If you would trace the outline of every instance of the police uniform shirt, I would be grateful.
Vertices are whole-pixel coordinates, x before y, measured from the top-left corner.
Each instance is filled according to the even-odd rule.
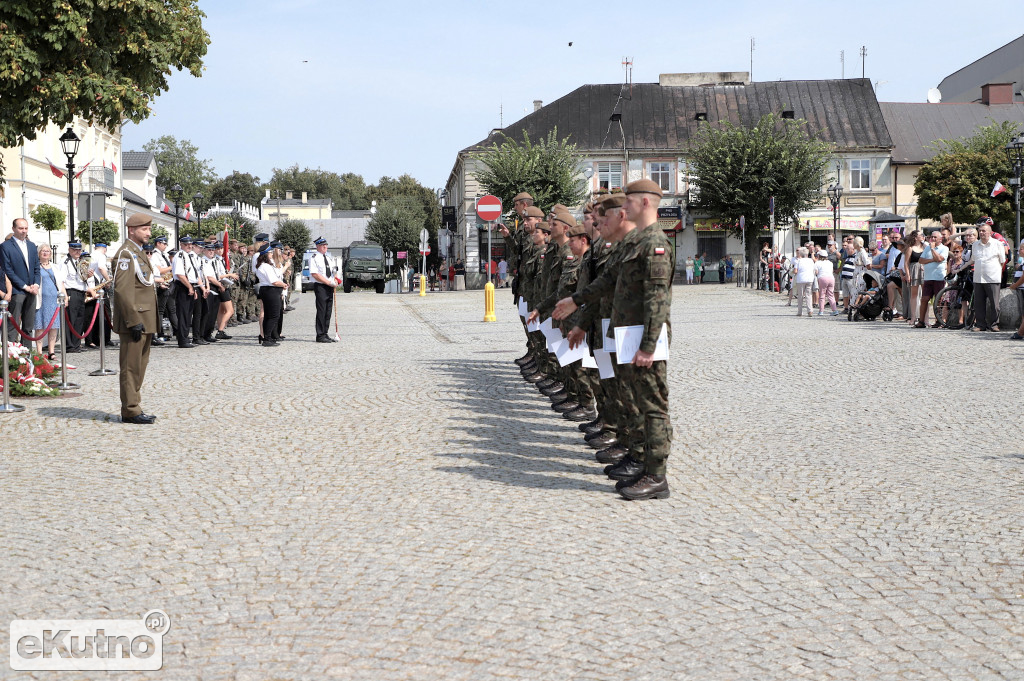
[[[318,273],[327,279],[331,280],[337,270],[333,266],[331,257],[327,254],[316,253],[310,258],[309,267],[309,275],[311,280],[315,283],[323,284],[313,276]]]
[[[202,258],[202,266],[203,280],[208,282],[208,278],[217,278],[216,272],[211,258],[204,256]]]
[[[270,263],[268,262],[259,266],[256,271],[260,286],[270,286],[277,282],[281,282],[282,280],[279,274],[279,270]]]
[[[89,271],[97,281],[100,281],[102,277],[102,272],[106,272],[108,280],[110,275],[108,267],[108,261],[105,253],[104,253],[97,250],[92,253]]]
[[[168,279],[170,275],[160,275],[160,269],[168,267],[172,267],[173,270],[172,264],[164,251],[154,248],[154,250],[150,257],[150,261],[154,276],[163,277],[165,283]]]
[[[174,257],[172,267],[172,276],[176,278],[180,275],[184,276],[190,284],[196,284],[198,279],[196,267],[190,253],[186,253],[182,250],[179,250]]]
[[[259,280],[257,262],[259,258],[259,252],[255,252],[251,257],[251,271],[255,274],[257,274],[257,282],[254,287],[254,292],[258,295],[260,286],[262,285],[261,281]]]
[[[61,278],[63,281],[66,289],[72,289],[84,292],[87,287],[86,283],[81,277],[78,265],[79,261],[67,257],[59,270]]]
[[[213,270],[212,276],[218,281],[222,280],[227,274],[222,257],[215,256],[209,260]]]

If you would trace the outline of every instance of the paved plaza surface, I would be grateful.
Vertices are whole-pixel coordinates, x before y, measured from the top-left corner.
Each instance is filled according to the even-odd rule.
[[[21,401],[27,412],[0,416],[0,641],[12,619],[134,619],[157,607],[171,617],[161,672],[13,672],[4,652],[0,678],[283,679],[1024,679],[1024,430],[1019,405],[1024,349],[1001,334],[916,330],[893,324],[797,317],[775,297],[726,285],[676,286],[670,378],[675,440],[669,466],[671,499],[641,502],[621,500],[574,426],[549,409],[550,401],[521,379],[512,359],[522,354],[522,332],[508,290],[497,291],[498,323],[483,324],[483,292],[410,295],[340,294],[341,343],[314,344],[311,294],[284,318],[286,339],[278,349],[255,345],[255,325],[239,327],[234,340],[195,350],[155,348],[143,392],[143,408],[159,417],[155,427],[118,424],[117,379],[84,376],[99,361],[96,353],[75,356],[81,396]]]

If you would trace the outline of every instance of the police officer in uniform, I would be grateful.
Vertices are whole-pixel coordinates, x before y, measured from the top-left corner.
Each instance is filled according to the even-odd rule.
[[[175,281],[175,301],[177,317],[176,333],[179,348],[191,348],[195,346],[189,341],[189,333],[192,327],[193,307],[196,303],[198,295],[197,291],[199,278],[199,272],[190,253],[192,241],[191,237],[186,236],[179,239],[179,249],[172,262],[172,271]]]
[[[88,284],[87,279],[83,278],[80,266],[82,251],[82,243],[77,241],[68,242],[68,254],[63,264],[63,277],[65,288],[67,292],[67,314],[70,319],[70,327],[80,334],[84,331],[85,317],[85,297]],[[65,329],[64,340],[67,345],[66,352],[75,353],[81,353],[81,340],[69,329]]]
[[[321,343],[337,342],[329,336],[329,322],[333,307],[333,297],[336,285],[334,279],[336,272],[331,258],[328,254],[328,241],[322,237],[318,237],[314,242],[317,252],[310,258],[309,267],[310,278],[314,281],[313,287],[316,310],[315,324],[316,342]]]
[[[169,340],[162,332],[162,322],[164,318],[168,319],[172,330],[177,322],[174,313],[174,302],[170,285],[172,281],[172,263],[166,252],[168,241],[167,236],[160,236],[154,239],[154,247],[149,260],[157,277],[158,320],[161,327],[158,331],[158,337],[163,341]]]
[[[120,337],[119,361],[120,365],[119,379],[122,423],[153,424],[157,417],[143,413],[140,393],[148,363],[152,339],[157,330],[157,301],[152,266],[142,247],[150,238],[152,219],[142,214],[134,214],[127,220],[126,227],[128,237],[113,259],[114,291],[113,329]]]

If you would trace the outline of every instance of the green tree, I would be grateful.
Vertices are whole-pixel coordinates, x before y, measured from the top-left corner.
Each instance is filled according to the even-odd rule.
[[[120,240],[120,229],[118,224],[108,219],[90,222],[86,221],[79,221],[76,235],[82,243],[91,245],[97,243],[105,243],[109,245]]]
[[[311,233],[304,221],[295,219],[283,220],[280,226],[273,234],[273,239],[293,248],[295,252],[293,260],[293,272],[300,272],[302,267],[302,261],[304,253],[309,247],[311,243]]]
[[[216,178],[210,161],[198,158],[198,148],[188,140],[178,140],[169,134],[143,144],[143,149],[153,153],[158,165],[157,184],[168,189],[178,183],[182,188],[182,205],[191,202],[195,193],[207,187]]]
[[[587,182],[579,173],[583,160],[575,145],[569,142],[569,137],[559,140],[556,128],[538,142],[532,142],[525,131],[521,143],[507,136],[501,144],[496,143],[490,148],[472,156],[485,166],[476,176],[483,190],[500,198],[504,207],[511,211],[513,197],[521,191],[529,192],[534,198],[535,205],[545,209],[557,203],[572,207],[581,204],[588,196]]]
[[[393,253],[400,251],[418,252],[419,234],[423,224],[423,208],[415,199],[406,195],[402,195],[383,200],[378,206],[376,213],[371,217],[365,233],[367,239],[380,244],[384,250]]]
[[[920,217],[936,220],[944,213],[951,212],[955,222],[972,224],[982,216],[990,216],[996,223],[1009,224],[1014,217],[1011,193],[1006,192],[993,199],[990,194],[997,181],[1007,185],[1012,169],[1003,149],[1022,127],[1016,122],[994,123],[980,128],[971,137],[937,141],[934,146],[939,152],[920,170],[914,186],[918,201],[917,212]]]
[[[30,140],[50,122],[63,128],[77,115],[116,131],[126,119],[138,123],[149,116],[151,102],[159,93],[168,89],[168,78],[172,69],[187,70],[199,78],[210,37],[202,26],[203,13],[195,0],[134,0],[126,2],[66,2],[55,0],[23,0],[0,3],[0,147],[17,147],[26,139]]]
[[[218,204],[222,206],[231,206],[233,201],[237,201],[258,206],[264,195],[260,182],[260,178],[245,172],[234,171],[229,175],[212,181],[204,192],[209,205]]]
[[[167,229],[161,225],[156,225],[154,224],[151,229],[151,237],[150,242],[155,241],[156,238],[161,237],[170,237]]]
[[[41,204],[34,209],[29,214],[35,224],[47,231],[49,243],[52,249],[52,232],[66,229],[68,223],[66,213],[58,208],[47,204]]]
[[[437,258],[437,231],[440,225],[440,208],[437,196],[433,190],[424,186],[407,173],[398,178],[382,177],[376,185],[371,185],[367,190],[367,199],[377,201],[378,213],[387,202],[401,198],[402,204],[407,207],[407,216],[415,215],[414,222],[409,224],[414,230],[413,250],[418,250],[419,234],[424,227],[428,230],[432,253],[430,257]],[[396,250],[405,250],[403,247]]]
[[[833,148],[828,144],[807,134],[805,121],[784,119],[775,114],[766,114],[751,128],[724,123],[720,128],[703,123],[688,153],[700,195],[692,208],[717,218],[732,233],[740,235],[739,218],[744,215],[747,232],[756,236],[758,231],[769,224],[769,198],[775,196],[775,213],[779,224],[787,224],[794,216],[819,204],[822,197],[822,179],[833,155]],[[748,238],[747,243],[752,249],[756,248],[756,239]]]
[[[337,210],[356,210],[369,208],[369,203],[366,197],[366,187],[362,177],[352,173],[339,174],[321,169],[300,168],[297,164],[284,169],[274,168],[271,180],[263,186],[263,190],[270,189],[272,197],[279,195],[283,198],[286,191],[291,191],[297,199],[304,190],[309,199],[331,199],[333,208]]]

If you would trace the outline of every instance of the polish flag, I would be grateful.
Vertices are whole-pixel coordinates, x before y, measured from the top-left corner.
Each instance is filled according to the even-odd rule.
[[[116,174],[117,172],[117,168],[116,164],[112,161],[111,163],[111,167],[112,171]]]
[[[163,200],[161,200],[160,205],[160,212],[165,213],[171,213],[171,209],[169,205]]]
[[[52,174],[56,177],[61,178],[65,178],[65,172],[58,167],[54,164],[47,158],[48,163]]]
[[[993,198],[1006,191],[1006,189],[1001,183],[997,181],[995,186],[990,196]]]
[[[190,203],[186,204],[184,218],[186,221],[190,221],[192,217],[191,211],[192,207],[191,201]]]
[[[88,161],[84,166],[83,165],[80,171],[75,174],[75,178],[78,179],[85,171],[91,164],[94,159],[90,159],[89,163]]]

